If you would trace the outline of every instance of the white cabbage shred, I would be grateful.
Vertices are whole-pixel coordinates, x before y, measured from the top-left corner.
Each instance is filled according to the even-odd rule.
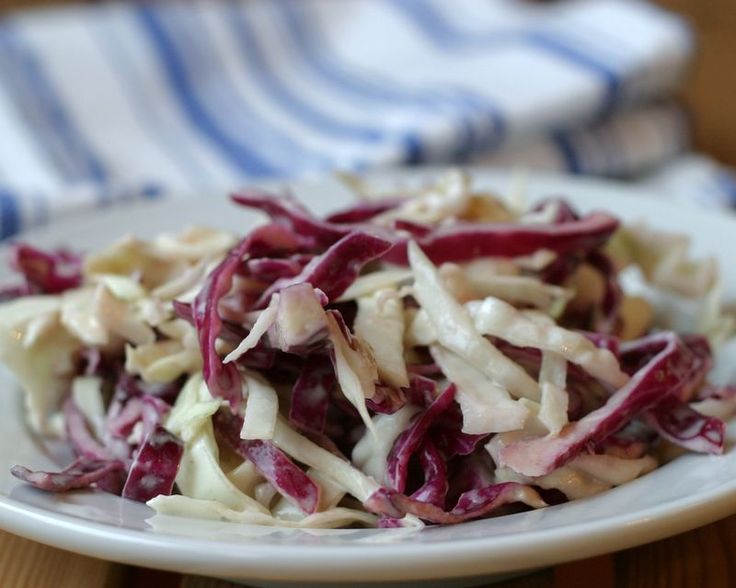
[[[401,219],[421,223],[435,223],[449,217],[460,216],[466,211],[471,202],[472,193],[469,187],[469,179],[467,175],[459,171],[453,171],[444,176],[431,188],[423,192],[414,198],[407,199],[405,203],[376,217],[375,222],[379,224],[387,224],[396,219]]]
[[[395,287],[401,284],[411,281],[412,273],[409,269],[390,268],[359,276],[346,290],[338,299],[339,302],[354,300],[363,297],[369,296],[380,290]]]
[[[52,428],[49,420],[57,409],[74,372],[74,356],[84,345],[64,328],[60,320],[60,297],[40,296],[23,298],[0,305],[0,359],[13,373],[24,390],[29,424],[35,430],[41,433],[52,433]],[[44,323],[43,334],[29,337],[28,333],[34,331],[33,325],[40,320]]]
[[[647,283],[666,295],[674,295],[695,305],[694,320],[684,325],[684,330],[691,330],[706,335],[714,346],[719,346],[736,333],[736,313],[723,308],[723,296],[721,280],[716,261],[713,257],[694,259],[690,257],[690,240],[688,236],[654,229],[640,222],[620,228],[608,244],[609,251],[620,267],[637,266]],[[687,305],[677,304],[673,314],[692,314],[684,311]],[[655,306],[663,306],[656,292],[654,296],[647,296]]]
[[[259,375],[254,373],[245,373],[244,378],[247,391],[247,401],[245,410],[244,423],[241,433],[241,439],[273,439],[275,428],[279,410],[278,396],[273,387],[263,378]]]
[[[71,395],[74,402],[84,416],[98,438],[103,439],[105,435],[104,426],[105,410],[102,392],[102,379],[95,376],[78,376],[72,380]]]
[[[366,406],[366,399],[372,398],[375,393],[375,383],[378,377],[376,364],[372,356],[365,347],[354,349],[345,338],[335,318],[331,315],[326,316],[329,335],[333,346],[335,368],[338,384],[344,396],[357,410],[368,430],[375,435],[375,428]]]
[[[519,347],[533,347],[557,353],[569,361],[579,365],[595,377],[616,387],[622,387],[628,379],[621,369],[614,355],[608,350],[597,347],[583,335],[553,324],[545,324],[530,319],[508,303],[493,297],[488,297],[481,301],[471,301],[466,306],[478,332],[488,335],[497,336]]]
[[[405,329],[403,303],[397,291],[393,289],[382,289],[372,295],[358,298],[358,310],[354,325],[355,334],[366,342],[371,348],[377,367],[379,377],[387,384],[398,387],[408,387],[409,381],[403,351],[403,338]]]
[[[528,410],[524,405],[512,399],[506,390],[452,351],[437,345],[431,347],[431,354],[446,377],[457,386],[456,398],[463,415],[463,432],[473,434],[493,433],[516,430],[522,428],[528,415]]]
[[[551,434],[558,434],[568,421],[567,415],[569,399],[565,391],[567,368],[567,362],[563,355],[550,351],[543,351],[541,367],[539,376],[541,391],[541,399],[538,417],[541,423],[545,425]]]
[[[256,346],[261,338],[276,321],[279,307],[279,295],[275,294],[272,298],[267,308],[260,312],[253,326],[248,334],[235,349],[224,358],[223,362],[228,363],[236,360],[248,351]]]
[[[412,241],[409,245],[409,259],[414,275],[414,294],[435,331],[438,342],[448,349],[463,357],[477,369],[510,393],[518,397],[526,397],[536,400],[540,397],[537,383],[517,364],[506,357],[487,339],[482,336],[476,329],[469,313],[445,288],[436,268],[416,244]]]

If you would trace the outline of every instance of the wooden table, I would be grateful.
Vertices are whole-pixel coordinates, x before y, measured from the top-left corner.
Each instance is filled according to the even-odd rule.
[[[722,521],[675,537],[636,548],[564,565],[493,585],[499,588],[533,588],[593,586],[600,588],[624,586],[647,588],[724,588],[736,585],[736,515]],[[683,97],[694,113],[697,147],[725,162],[736,164],[736,30],[736,2],[732,0],[659,0],[662,5],[681,11],[691,19],[700,36],[701,50]],[[121,588],[154,586],[158,588],[223,588],[235,585],[220,581],[126,566],[69,553],[0,532],[0,588]],[[0,0],[0,10],[49,3],[49,0]]]

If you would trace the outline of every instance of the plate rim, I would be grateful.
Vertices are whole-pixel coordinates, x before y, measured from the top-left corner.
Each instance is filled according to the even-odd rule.
[[[124,528],[63,513],[56,513],[0,495],[0,527],[13,534],[68,551],[127,564],[185,573],[204,573],[225,578],[296,582],[305,579],[305,572],[311,581],[342,581],[346,572],[356,575],[372,574],[371,582],[439,579],[443,567],[464,566],[464,572],[449,574],[447,578],[473,577],[531,569],[595,556],[655,541],[708,524],[736,512],[736,479],[698,496],[696,501],[686,497],[640,511],[542,530],[528,530],[502,539],[496,536],[433,543],[349,544],[323,546],[304,544],[284,545],[233,544],[218,553],[216,567],[194,565],[189,572],[182,572],[181,559],[191,556],[195,561],[212,542],[205,539]],[[415,555],[419,544],[426,567],[406,566],[406,557]],[[263,563],[264,555],[272,556],[274,548],[282,551],[278,568],[271,563]],[[514,550],[523,545],[525,551],[533,550],[536,557],[533,563]],[[552,539],[565,542],[566,556],[550,546]],[[54,531],[52,536],[38,536],[38,523]],[[360,561],[339,559],[343,555],[353,555],[356,549],[361,549]],[[151,548],[150,556],[141,557],[140,551]],[[128,556],[130,546],[137,553]],[[494,557],[485,558],[491,549]],[[570,533],[561,539],[559,533]],[[441,561],[432,558],[441,554]],[[448,543],[454,548],[447,552]],[[387,544],[391,550],[382,550]]]

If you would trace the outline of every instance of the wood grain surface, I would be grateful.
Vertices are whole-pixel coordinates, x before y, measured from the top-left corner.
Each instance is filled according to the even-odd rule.
[[[736,515],[714,524],[658,542],[608,555],[566,564],[493,585],[498,588],[539,588],[589,586],[597,588],[629,587],[636,588],[725,588],[736,585]],[[727,163],[736,165],[736,0],[659,0],[661,4],[684,14],[692,23],[699,36],[699,53],[683,94],[693,116],[697,147]],[[158,588],[224,588],[236,585],[227,582],[120,565],[66,552],[0,532],[0,588],[119,588],[154,586]],[[0,0],[0,10],[22,8],[51,3],[46,0]]]
[[[691,110],[697,147],[726,163],[736,166],[736,68],[736,0],[657,0],[660,4],[684,15],[691,23],[697,35],[699,49],[683,94],[684,100]]]

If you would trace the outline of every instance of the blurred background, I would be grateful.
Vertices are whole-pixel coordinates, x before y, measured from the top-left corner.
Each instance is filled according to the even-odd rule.
[[[736,88],[736,6],[732,0],[580,0],[541,1],[515,0],[220,0],[143,3],[87,3],[45,0],[0,0],[0,175],[0,238],[79,209],[128,199],[195,192],[213,195],[255,178],[323,173],[335,169],[354,171],[390,165],[467,163],[610,177],[642,185],[666,197],[712,207],[736,205],[736,179],[728,166],[736,164],[736,109],[731,106]]]
[[[661,5],[682,15],[693,27],[698,43],[693,65],[680,94],[693,113],[695,142],[696,147],[731,165],[736,165],[736,109],[729,107],[729,103],[736,95],[736,4],[728,0],[658,0]]]

